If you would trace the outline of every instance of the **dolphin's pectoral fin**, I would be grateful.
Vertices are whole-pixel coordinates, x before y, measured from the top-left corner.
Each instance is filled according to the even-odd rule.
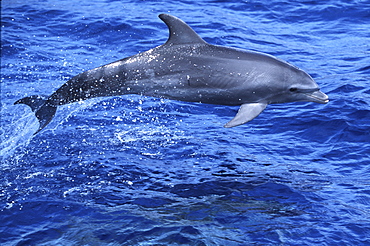
[[[226,124],[223,127],[228,128],[244,124],[250,121],[256,117],[266,108],[267,104],[265,103],[245,103],[247,104],[242,104],[238,111],[238,112],[234,118]]]

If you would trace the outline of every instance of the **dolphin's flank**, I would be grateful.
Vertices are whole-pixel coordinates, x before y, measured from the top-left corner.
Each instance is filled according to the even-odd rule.
[[[40,123],[39,128],[35,134],[40,131],[51,121],[55,114],[58,106],[96,97],[103,97],[130,94],[136,94],[184,101],[226,105],[241,105],[237,115],[224,127],[232,127],[243,124],[255,118],[265,109],[268,104],[304,101],[323,103],[328,103],[328,96],[321,92],[318,86],[308,74],[284,61],[263,53],[256,52],[212,45],[205,42],[194,30],[181,20],[168,14],[160,14],[159,18],[169,27],[169,37],[166,43],[150,50],[79,74],[68,81],[48,97],[40,96],[32,96],[23,98],[15,102],[15,104],[25,104],[31,107]]]

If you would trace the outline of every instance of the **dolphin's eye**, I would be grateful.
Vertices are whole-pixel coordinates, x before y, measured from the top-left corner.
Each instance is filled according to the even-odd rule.
[[[295,92],[299,89],[297,88],[293,87],[289,89],[291,92]]]

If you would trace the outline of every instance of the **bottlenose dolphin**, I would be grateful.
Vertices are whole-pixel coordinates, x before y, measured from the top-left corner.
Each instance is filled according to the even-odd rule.
[[[150,50],[123,59],[79,74],[68,81],[48,97],[38,96],[31,96],[20,99],[14,104],[25,104],[31,107],[40,123],[39,128],[35,134],[43,129],[53,118],[58,106],[96,97],[103,97],[130,94],[136,94],[192,102],[225,105],[242,105],[235,117],[223,127],[234,127],[250,121],[256,117],[265,109],[268,104],[304,101],[320,103],[328,103],[328,96],[321,92],[318,86],[307,73],[284,61],[267,54],[262,53],[212,45],[204,41],[194,30],[181,20],[168,14],[160,14],[159,18],[169,27],[169,37],[166,43]]]

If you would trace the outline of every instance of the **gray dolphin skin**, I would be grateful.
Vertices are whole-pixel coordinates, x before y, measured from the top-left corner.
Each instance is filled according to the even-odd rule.
[[[321,92],[318,86],[307,73],[288,63],[267,54],[262,53],[212,45],[205,42],[194,30],[181,20],[168,14],[160,14],[159,18],[169,27],[169,37],[166,43],[150,50],[79,74],[68,81],[48,97],[38,96],[31,96],[20,99],[14,104],[25,104],[31,107],[39,121],[40,126],[35,134],[43,129],[53,118],[58,106],[80,101],[91,98],[133,94],[184,101],[223,105],[242,105],[235,117],[224,126],[228,128],[240,125],[250,121],[259,115],[269,104],[304,101],[320,103],[328,103],[328,96]]]

